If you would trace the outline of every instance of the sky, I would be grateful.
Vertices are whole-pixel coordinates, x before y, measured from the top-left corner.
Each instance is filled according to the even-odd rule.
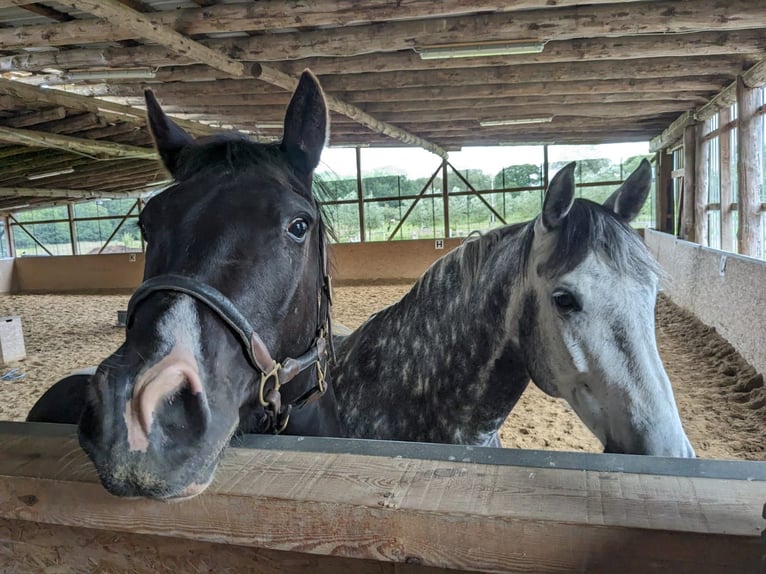
[[[439,167],[441,159],[437,156],[420,148],[361,148],[362,172],[373,171],[389,167],[391,173],[405,175],[410,179],[429,176]],[[542,146],[502,146],[500,147],[467,147],[458,152],[450,152],[449,160],[458,170],[477,169],[493,174],[510,165],[529,163],[542,163],[543,155]],[[616,163],[627,157],[649,153],[649,142],[612,144],[588,146],[549,146],[549,158],[551,162],[576,160],[590,158],[610,158]],[[337,148],[329,147],[324,150],[318,172],[332,172],[341,178],[356,177],[356,167],[355,152],[353,148]]]

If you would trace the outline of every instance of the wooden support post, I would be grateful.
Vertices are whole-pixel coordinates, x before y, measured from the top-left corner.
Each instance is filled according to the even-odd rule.
[[[364,207],[363,184],[361,162],[361,149],[357,146],[355,149],[357,183],[357,202],[359,218],[360,232],[360,242],[366,242],[365,218]]]
[[[8,249],[8,256],[12,258],[16,258],[16,252],[14,238],[11,230],[10,219],[8,215],[4,215],[2,219],[3,219],[4,230],[3,231]]]
[[[733,204],[731,161],[731,141],[732,135],[731,131],[726,131],[719,134],[720,192],[721,249],[725,251],[735,251],[735,244],[733,231],[732,202]],[[730,106],[724,106],[719,113],[719,126],[726,126],[731,120]]]
[[[694,237],[698,243],[705,246],[709,245],[708,236],[708,220],[707,207],[709,196],[709,156],[710,144],[709,140],[703,138],[705,126],[705,122],[700,122],[696,125],[695,156],[695,174],[694,197]]]
[[[673,207],[674,203],[673,194],[673,180],[672,176],[673,166],[673,155],[666,150],[661,150],[656,153],[657,163],[656,187],[657,191],[656,213],[655,219],[658,230],[668,233],[674,233],[674,218]]]
[[[78,255],[79,250],[78,245],[77,237],[76,228],[74,220],[74,207],[72,203],[68,201],[67,206],[68,221],[70,233],[70,239],[72,251],[72,255]]]
[[[140,196],[137,200],[138,212],[138,216],[140,217],[145,205],[144,199]],[[146,248],[146,244],[143,231],[139,233],[141,245],[141,252],[145,254]]]
[[[690,241],[696,241],[694,224],[695,186],[695,152],[696,146],[695,141],[696,129],[696,125],[687,125],[683,130],[684,168],[681,214],[681,220],[679,228],[681,238]]]
[[[747,87],[741,75],[737,81],[738,127],[737,135],[738,139],[738,230],[737,235],[739,253],[756,257],[762,257],[762,244],[760,187],[762,183],[762,119],[757,113],[759,105],[759,90]]]
[[[449,194],[448,179],[447,160],[442,160],[442,193],[443,203],[444,225],[444,237],[449,238],[451,234],[450,230],[449,213]]]

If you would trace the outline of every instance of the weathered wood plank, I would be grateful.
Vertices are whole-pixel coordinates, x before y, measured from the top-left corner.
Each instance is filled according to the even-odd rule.
[[[375,89],[335,93],[346,101],[353,103],[424,100],[435,98],[442,100],[468,99],[473,98],[536,97],[575,97],[579,95],[598,97],[620,94],[627,94],[665,99],[669,93],[695,92],[712,94],[727,82],[719,77],[699,78],[681,76],[670,82],[664,79],[587,80],[583,81],[550,82],[546,81],[498,84],[467,84],[460,86],[430,86],[397,89],[385,87]],[[222,97],[249,97],[263,104],[286,102],[289,95],[274,91],[274,87],[257,80],[222,79],[216,81],[160,83],[149,84],[161,98],[170,97],[186,98],[200,95]],[[143,85],[138,83],[111,83],[74,86],[66,88],[82,96],[104,97],[107,101],[123,97],[143,98]]]
[[[762,137],[758,137],[764,120],[757,112],[760,102],[759,90],[746,86],[744,78],[738,77],[736,90],[737,102],[737,156],[738,192],[737,196],[738,212],[738,253],[758,258],[762,257],[761,208],[760,190],[763,183],[762,150]]]
[[[134,32],[141,37],[155,41],[177,53],[185,56],[236,77],[251,75],[287,90],[294,91],[298,82],[296,78],[259,64],[254,65],[252,69],[248,69],[240,62],[232,60],[219,51],[211,49],[175,31],[167,26],[153,24],[147,16],[121,4],[116,0],[60,0],[65,4],[120,23],[125,28]],[[436,145],[395,126],[376,119],[358,108],[327,94],[326,99],[329,108],[345,115],[373,130],[412,145],[416,145],[446,158],[448,154],[445,150]]]
[[[366,0],[363,7],[353,0],[314,0],[310,3],[294,3],[287,8],[282,0],[259,0],[257,6],[249,2],[213,5],[200,8],[173,10],[149,14],[152,24],[168,26],[185,35],[196,35],[220,32],[245,32],[270,31],[299,27],[322,27],[356,25],[366,23],[428,18],[437,14],[441,17],[459,16],[477,12],[512,11],[555,8],[577,4],[577,0],[512,0],[508,1],[422,0],[406,0],[393,3],[388,0]],[[61,46],[72,44],[107,42],[131,39],[130,32],[113,23],[95,19],[68,24],[29,26],[19,29],[0,30],[0,45],[5,49],[16,47]],[[592,4],[607,4],[615,0],[595,0]]]
[[[128,193],[113,193],[98,191],[92,191],[72,189],[57,189],[39,188],[17,187],[0,187],[0,196],[5,197],[13,196],[16,197],[34,197],[57,198],[123,198],[140,197],[147,194],[148,191]]]
[[[139,158],[152,159],[157,157],[155,149],[131,146],[103,141],[78,138],[39,131],[4,127],[0,126],[0,141],[30,146],[56,149],[69,151],[77,153],[99,157],[106,157]]]
[[[428,45],[462,42],[472,39],[489,40],[528,40],[533,41],[568,40],[580,38],[625,36],[637,34],[663,34],[697,32],[701,30],[727,31],[752,29],[766,26],[766,16],[757,4],[747,0],[733,0],[724,3],[713,0],[696,0],[693,4],[680,0],[665,0],[660,2],[614,2],[605,4],[460,16],[444,18],[437,7],[431,11],[440,17],[397,21],[385,19],[373,24],[351,26],[355,12],[350,11],[351,19],[340,25],[345,27],[243,38],[205,41],[206,46],[241,60],[264,62],[297,59],[315,56],[346,56],[401,50]],[[115,34],[123,39],[128,32],[139,38],[140,30],[113,20],[111,25],[122,27],[125,32]],[[83,34],[76,41],[71,33],[60,41],[54,33],[51,42],[65,41],[81,45],[89,36]],[[158,23],[146,16],[146,23],[158,29],[174,30],[169,22]],[[107,37],[110,29],[94,29],[94,42]],[[238,28],[231,21],[228,31],[239,28],[247,32],[248,20],[241,19]],[[201,32],[180,28],[188,35]],[[42,38],[43,31],[37,31],[32,37]],[[63,4],[72,5],[75,0],[66,0]],[[356,21],[366,21],[363,16]]]
[[[0,571],[15,574],[52,574],[68,572],[151,574],[184,574],[256,572],[260,574],[336,574],[340,572],[359,574],[459,574],[459,571],[408,564],[383,563],[376,561],[288,552],[165,537],[161,537],[0,519]]]
[[[734,251],[733,216],[731,206],[733,202],[731,162],[731,145],[732,133],[727,131],[719,136],[720,183],[721,223],[721,249],[725,251]],[[719,111],[719,126],[724,126],[731,121],[730,107],[726,106]]]
[[[63,107],[57,106],[43,110],[24,114],[8,119],[2,120],[1,124],[8,127],[21,128],[30,126],[55,120],[59,120],[66,117],[66,111]]]
[[[695,180],[696,172],[696,124],[685,126],[683,133],[684,161],[684,170],[682,207],[680,228],[681,238],[693,242],[697,240],[695,233],[695,226],[696,184]]]
[[[34,102],[71,109],[90,112],[109,121],[116,121],[141,125],[146,125],[145,110],[138,108],[56,90],[45,89],[15,81],[0,78],[0,92],[29,103]],[[178,124],[195,135],[207,135],[221,131],[198,123],[179,120]]]
[[[535,468],[342,454],[254,449],[228,449],[210,493],[189,501],[171,505],[150,501],[117,499],[106,494],[72,435],[36,437],[24,431],[29,425],[11,425],[19,430],[3,433],[0,442],[0,519],[15,521],[137,534],[321,555],[492,572],[611,572],[617,559],[623,572],[753,572],[760,558],[759,534],[765,527],[759,513],[766,493],[764,482],[547,468]]]
[[[737,81],[735,80],[723,89],[693,115],[683,116],[666,129],[662,134],[650,142],[650,150],[657,151],[674,143],[680,138],[684,127],[693,120],[703,121],[711,117],[721,109],[729,106],[736,102],[737,96]],[[760,87],[766,85],[766,59],[762,59],[743,73],[742,77],[746,86],[751,87]]]
[[[326,93],[325,98],[328,108],[344,115],[372,130],[411,145],[417,145],[443,158],[448,158],[448,152],[439,146],[398,127],[374,117],[357,107],[347,103],[331,95]],[[294,90],[297,86],[298,79],[265,65],[255,64],[251,71],[253,76],[288,90]]]
[[[510,67],[528,64],[550,64],[568,62],[615,60],[628,60],[622,64],[628,68],[637,60],[651,58],[721,56],[737,54],[748,55],[756,59],[766,48],[766,37],[761,30],[746,30],[733,32],[707,32],[695,34],[673,34],[657,36],[624,36],[613,38],[585,38],[563,41],[552,41],[547,43],[543,52],[537,54],[433,60],[423,60],[413,51],[390,53],[377,53],[346,57],[317,57],[279,63],[279,68],[287,73],[298,73],[306,67],[320,75],[422,70],[428,70],[504,66]]]
[[[471,68],[448,70],[434,70],[427,74],[417,71],[389,72],[325,76],[321,78],[323,86],[332,93],[347,90],[370,90],[382,85],[392,88],[397,88],[444,85],[483,84],[502,84],[532,82],[548,82],[622,79],[629,80],[637,78],[673,78],[693,73],[700,76],[728,76],[733,78],[743,70],[741,58],[719,57],[715,58],[663,58],[639,60],[628,66],[620,61],[577,62],[567,64],[529,65],[506,67]]]
[[[234,76],[242,76],[246,74],[245,66],[240,62],[231,59],[221,52],[207,47],[179,33],[167,26],[154,24],[149,17],[128,7],[116,0],[57,0],[62,4],[84,11],[117,24],[120,28],[129,32],[136,38],[152,40],[157,42],[176,53],[198,62],[203,62],[210,66],[223,71]]]
[[[698,243],[705,246],[709,245],[708,238],[708,221],[707,206],[709,190],[709,171],[710,141],[703,138],[705,126],[705,122],[701,122],[696,125],[696,131],[695,140],[696,148],[694,156],[695,166],[694,191],[694,235]]]

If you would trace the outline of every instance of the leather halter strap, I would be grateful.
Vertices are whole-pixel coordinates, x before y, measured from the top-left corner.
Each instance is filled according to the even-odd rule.
[[[325,357],[328,343],[326,338],[331,335],[329,331],[329,319],[320,329],[308,350],[296,358],[289,357],[280,363],[274,360],[265,344],[248,320],[226,296],[216,289],[193,278],[175,274],[166,274],[153,277],[143,282],[134,293],[129,302],[126,319],[129,324],[139,304],[156,292],[169,291],[185,294],[203,303],[219,317],[239,339],[251,364],[260,375],[259,400],[262,406],[278,411],[283,410],[278,393],[281,386],[291,381],[298,375],[316,364],[319,371],[317,384],[287,405],[289,414],[289,407],[295,406],[299,407],[317,400],[323,395],[326,389],[325,375],[326,365],[323,367],[321,359]],[[275,430],[280,433],[287,424],[286,416],[283,423],[276,425]],[[264,385],[273,378],[273,388],[267,392]],[[274,412],[275,416],[282,413]]]

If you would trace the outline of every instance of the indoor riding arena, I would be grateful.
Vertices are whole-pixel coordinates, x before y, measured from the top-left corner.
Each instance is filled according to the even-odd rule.
[[[0,0],[0,511],[0,573],[404,572],[636,572],[756,574],[766,569],[766,6],[754,1],[615,0],[421,1]],[[296,380],[315,376],[319,396],[289,402],[285,346],[313,339]],[[331,433],[293,425],[303,408],[326,408],[339,427]],[[113,486],[140,476],[168,489],[182,472],[189,473],[185,488],[163,496]],[[248,401],[226,406],[252,376],[246,392],[271,426],[251,429]],[[66,423],[26,418],[48,390],[47,412],[75,412]],[[193,336],[192,368],[161,377]],[[217,451],[207,452],[207,427],[231,426]],[[146,287],[148,280],[181,276],[204,286]],[[133,388],[109,377],[137,359]],[[50,395],[71,374],[87,369],[73,392]],[[584,209],[595,232],[578,237],[574,224]],[[92,435],[103,424],[106,463],[100,462]],[[403,430],[423,423],[444,433],[407,435]],[[269,151],[238,156],[247,138]],[[204,397],[205,424],[165,413],[191,417]],[[244,185],[250,212],[234,208]],[[676,429],[688,450],[670,445]],[[134,328],[157,340],[135,342]],[[191,448],[190,469],[179,458]],[[155,466],[140,466],[156,450]]]

